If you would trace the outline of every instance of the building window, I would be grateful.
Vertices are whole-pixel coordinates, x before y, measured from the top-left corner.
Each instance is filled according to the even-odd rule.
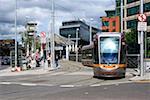
[[[128,8],[127,11],[127,16],[129,16],[134,15],[139,13],[140,7],[139,6],[135,6],[135,7]]]
[[[147,19],[147,25],[150,26],[150,16],[148,16]]]
[[[116,16],[120,16],[120,12],[121,12],[120,8],[116,8]]]
[[[140,0],[127,0],[127,4],[135,2]]]
[[[116,22],[114,20],[112,24],[114,25],[112,26],[116,26]]]
[[[127,21],[127,29],[131,29],[130,28],[136,29],[137,25],[137,20],[135,19],[136,20],[131,20]]]
[[[109,22],[107,21],[105,21],[101,23],[103,24],[101,25],[105,26],[109,26]]]
[[[146,3],[145,5],[144,3],[144,12],[146,12],[150,11],[150,3]]]
[[[120,6],[121,2],[120,4],[120,0],[116,0],[116,7]]]

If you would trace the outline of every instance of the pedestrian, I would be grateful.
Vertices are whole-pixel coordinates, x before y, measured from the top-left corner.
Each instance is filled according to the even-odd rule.
[[[49,52],[47,58],[48,63],[48,67],[50,67],[51,61],[51,54]]]
[[[59,67],[58,62],[59,58],[57,54],[56,53],[55,60],[56,67]]]
[[[36,66],[36,67],[40,67],[40,59],[39,50],[37,49],[35,54]]]

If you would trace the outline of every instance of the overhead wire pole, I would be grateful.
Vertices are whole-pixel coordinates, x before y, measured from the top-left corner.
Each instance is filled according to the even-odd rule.
[[[52,8],[52,23],[51,32],[52,30],[51,37],[51,68],[54,69],[56,68],[55,63],[55,47],[54,38],[55,28],[54,24],[55,26],[55,17],[54,14],[55,14],[54,10],[55,12],[54,7],[54,0],[51,1],[52,6],[51,4]]]
[[[76,30],[76,46],[75,44],[76,52],[76,62],[78,62],[78,37],[79,31],[78,33],[79,29],[78,27]]]
[[[121,0],[121,33],[123,33],[123,0]]]
[[[141,40],[140,44],[141,42],[140,49],[140,76],[144,76],[144,49],[143,40],[144,32],[142,30],[140,36],[141,37],[140,42]],[[143,0],[140,0],[140,14],[143,14]]]
[[[15,69],[17,66],[17,54],[18,56],[17,51],[17,0],[15,0]]]
[[[93,21],[93,18],[90,18],[90,44],[92,43],[92,28],[91,24],[92,22],[91,21]]]

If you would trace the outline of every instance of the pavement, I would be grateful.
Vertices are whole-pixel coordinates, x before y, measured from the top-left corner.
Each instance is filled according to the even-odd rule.
[[[83,71],[87,74],[92,75],[92,71],[91,71],[92,69],[88,67],[84,67],[80,62],[68,61],[64,60],[60,60],[59,63],[60,65],[59,66],[61,67],[54,69],[42,67],[32,69],[24,71],[14,72],[11,71],[11,67],[5,68],[7,69],[0,70],[0,77],[5,76],[10,76],[25,75],[39,75],[46,74],[50,73],[57,74],[61,73],[65,71],[71,71],[75,72],[76,70],[76,74],[83,74],[83,72],[81,73],[80,71],[81,67]],[[150,72],[145,73],[145,75],[141,77],[142,76],[138,76],[138,72],[135,71],[135,69],[127,68],[126,72],[126,76],[130,76],[132,78],[129,78],[129,81],[150,81]]]

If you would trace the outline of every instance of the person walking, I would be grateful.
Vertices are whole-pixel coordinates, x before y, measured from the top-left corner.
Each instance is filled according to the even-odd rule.
[[[38,48],[35,54],[36,66],[36,67],[40,67],[40,56]]]
[[[49,53],[47,57],[48,65],[49,68],[51,65],[51,54]]]
[[[55,60],[56,67],[59,67],[58,62],[59,58],[57,54],[56,53]]]

